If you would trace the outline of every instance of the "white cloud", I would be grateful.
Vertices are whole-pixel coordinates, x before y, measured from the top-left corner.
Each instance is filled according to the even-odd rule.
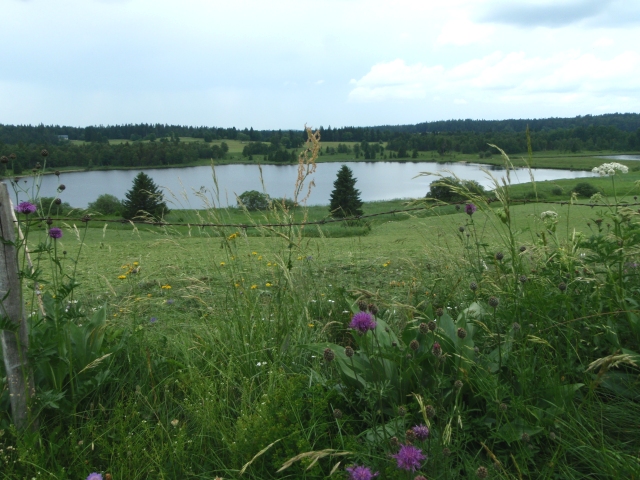
[[[436,38],[436,44],[441,45],[447,45],[464,46],[485,41],[495,31],[494,26],[474,23],[467,19],[456,14],[454,19],[448,22],[442,27],[440,35]]]
[[[545,57],[528,55],[523,52],[502,53],[498,52],[446,68],[440,65],[426,65],[419,63],[408,65],[401,59],[374,65],[366,75],[353,83],[354,87],[349,94],[349,100],[357,102],[366,102],[396,99],[402,100],[435,97],[448,98],[456,104],[462,104],[463,98],[472,98],[485,103],[499,102],[504,103],[514,102],[530,104],[535,102],[573,104],[586,101],[595,105],[605,103],[624,104],[625,99],[640,96],[640,86],[636,80],[640,75],[640,54],[633,51],[623,52],[612,58],[606,58],[576,50],[568,50]]]
[[[611,38],[603,37],[598,39],[592,43],[592,46],[597,47],[609,47],[614,45],[616,43]]]
[[[464,105],[468,103],[467,100],[458,98],[457,98],[453,100],[453,103],[457,105]]]

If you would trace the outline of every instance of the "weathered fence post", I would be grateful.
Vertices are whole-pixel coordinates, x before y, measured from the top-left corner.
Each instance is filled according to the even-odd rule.
[[[28,328],[19,276],[18,252],[15,244],[16,238],[9,194],[7,185],[0,181],[0,318],[4,318],[14,329],[0,331],[0,337],[4,362],[8,383],[13,421],[17,429],[22,429],[29,425],[29,400],[35,393],[33,376],[27,360],[28,344]]]

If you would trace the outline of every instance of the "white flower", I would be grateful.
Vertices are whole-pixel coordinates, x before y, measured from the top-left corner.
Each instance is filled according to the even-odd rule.
[[[543,220],[548,219],[555,220],[558,216],[558,214],[556,212],[552,211],[546,211],[541,213],[541,219]]]
[[[628,173],[628,167],[616,162],[607,163],[603,164],[598,167],[593,168],[592,172],[597,174],[601,176],[610,176],[615,175],[617,171],[624,174]]]

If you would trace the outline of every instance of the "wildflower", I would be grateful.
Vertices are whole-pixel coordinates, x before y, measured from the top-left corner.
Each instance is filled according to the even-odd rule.
[[[378,307],[374,304],[369,304],[368,307],[367,307],[370,313],[375,316],[378,312]]]
[[[416,439],[416,436],[413,430],[407,430],[405,433],[405,441],[409,444],[413,443]]]
[[[123,280],[127,278],[127,276],[125,275],[121,275],[117,277],[118,279]]]
[[[308,328],[314,328],[315,326],[313,323],[309,323],[308,326]]]
[[[249,288],[253,289],[257,289],[257,285],[255,284],[254,284]]]
[[[335,356],[335,354],[331,348],[326,348],[323,352],[323,357],[325,361],[329,363],[334,360]]]
[[[167,299],[165,303],[169,305],[175,304],[173,303],[176,302],[172,299]]]
[[[597,174],[601,176],[612,176],[619,172],[624,174],[628,173],[628,167],[616,162],[612,162],[610,163],[606,163],[592,169],[592,172]]]
[[[473,203],[470,203],[465,205],[465,212],[470,216],[471,216],[476,212],[477,208]]]
[[[548,220],[553,220],[557,219],[558,215],[556,212],[552,211],[546,211],[541,213],[541,219],[543,220],[550,219]]]
[[[416,437],[419,441],[423,441],[427,439],[429,435],[429,430],[427,426],[423,425],[416,425],[412,429]]]
[[[459,230],[461,233],[465,231],[465,227],[464,226],[461,226],[460,225]]]
[[[103,479],[102,475],[96,472],[92,472],[94,473],[89,474],[87,478],[86,476],[86,480],[103,480]]]
[[[489,306],[490,306],[495,309],[499,304],[499,300],[497,297],[493,296],[491,296],[488,301]]]
[[[343,412],[339,409],[334,409],[333,411],[333,415],[335,419],[341,419],[343,416]]]
[[[487,478],[488,476],[488,471],[486,467],[482,466],[476,470],[476,476],[481,479]]]
[[[226,265],[225,262],[220,262],[220,266],[225,266]]]
[[[354,353],[354,350],[349,346],[348,345],[345,349],[345,355],[349,358],[353,357]]]
[[[457,330],[457,334],[458,338],[463,339],[467,336],[467,333],[465,329],[463,328],[458,328]]]
[[[251,254],[253,255],[257,255],[257,252],[254,251],[253,250]]]
[[[522,283],[526,283],[528,279],[526,276],[527,275],[522,275],[519,277],[519,281]]]
[[[173,427],[177,427],[178,423],[179,425],[179,420],[177,419],[175,419],[170,422]]]
[[[454,383],[454,387],[459,390],[460,389],[463,387],[463,382],[459,380],[456,380]]]
[[[150,319],[150,323],[153,324],[155,324],[157,322],[157,318],[155,317],[151,317]]]
[[[410,471],[414,471],[420,467],[421,463],[426,457],[422,453],[421,449],[411,445],[401,445],[400,450],[397,454],[393,456],[397,461],[398,468],[404,469]]]
[[[61,229],[57,227],[54,227],[50,229],[48,233],[49,237],[50,237],[54,239],[58,239],[62,237],[63,235],[63,233]]]
[[[475,292],[477,290],[478,286],[476,282],[471,282],[469,286],[470,289]]]
[[[437,327],[437,325],[435,321],[432,320],[428,322],[427,326],[430,331],[435,331]]]
[[[416,351],[420,348],[419,342],[415,339],[411,341],[409,345],[411,350]]]
[[[436,314],[439,318],[440,317],[442,316],[444,312],[442,307],[440,307],[436,309]]]
[[[347,467],[346,470],[349,474],[349,480],[370,480],[379,475],[379,472],[373,473],[368,467],[355,465],[351,467]]]
[[[370,330],[374,330],[376,326],[376,323],[373,318],[369,313],[365,312],[359,312],[353,316],[350,324],[349,325],[350,328],[357,330],[360,335],[364,334]]]
[[[429,330],[429,328],[427,324],[423,322],[419,324],[419,330],[421,334],[427,334]]]
[[[500,261],[504,258],[504,254],[501,252],[497,252],[495,255],[496,260]]]
[[[566,291],[567,287],[567,285],[563,282],[561,282],[558,286],[559,290],[562,292]]]
[[[440,345],[438,342],[434,342],[433,346],[432,347],[432,354],[437,357],[441,356],[442,352],[442,350]]]
[[[267,287],[272,287],[272,284],[268,282],[264,285]]]
[[[403,417],[405,416],[407,412],[405,407],[403,406],[399,406],[397,410],[397,412],[398,416]]]
[[[261,260],[264,258],[262,256],[257,256],[259,257],[256,259]]]
[[[397,437],[395,436],[394,436],[390,438],[389,441],[391,445],[391,446],[396,447],[399,445],[399,441]]]
[[[29,202],[20,202],[15,208],[15,209],[18,213],[22,213],[26,215],[36,212],[37,208],[35,205]]]
[[[362,300],[361,300],[357,302],[357,305],[360,311],[367,311],[367,306],[368,306],[366,302]]]
[[[164,285],[163,286],[162,284],[161,289],[163,289],[167,290],[172,288],[171,285],[167,284]]]

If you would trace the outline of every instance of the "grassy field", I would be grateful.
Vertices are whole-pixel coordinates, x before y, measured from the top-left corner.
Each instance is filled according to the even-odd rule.
[[[86,478],[92,471],[116,479],[361,479],[378,472],[383,479],[522,478],[640,478],[640,387],[638,380],[640,357],[640,214],[623,203],[639,193],[640,172],[588,180],[605,193],[591,208],[570,202],[575,180],[535,185],[545,203],[513,203],[508,198],[531,197],[532,185],[497,188],[491,201],[471,196],[459,205],[407,204],[400,200],[366,203],[361,221],[299,226],[290,224],[329,220],[327,207],[251,212],[234,209],[173,210],[160,226],[93,220],[87,222],[52,219],[52,226],[62,228],[62,239],[48,236],[50,226],[18,212],[36,270],[22,272],[24,296],[31,331],[30,354],[36,393],[29,410],[38,427],[20,432],[11,423],[7,380],[0,391],[0,478]]]

